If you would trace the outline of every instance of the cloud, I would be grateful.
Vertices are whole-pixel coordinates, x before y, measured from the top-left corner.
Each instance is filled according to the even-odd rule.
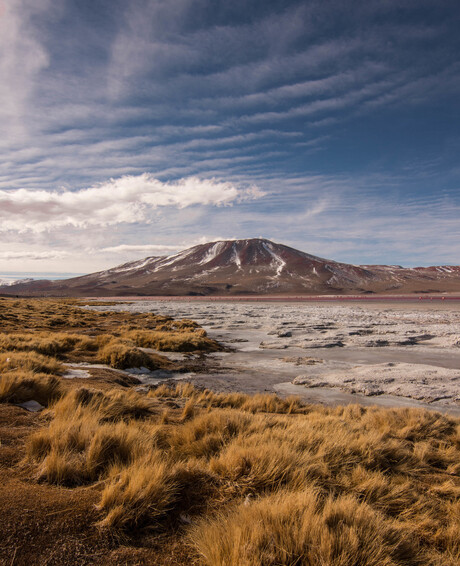
[[[60,259],[71,256],[70,252],[64,251],[45,251],[41,252],[31,251],[7,251],[5,252],[0,252],[0,260],[49,260]]]
[[[214,2],[210,0],[134,0],[129,3],[101,0],[93,10],[86,2],[52,2],[48,0],[0,0],[0,128],[6,131],[0,138],[0,233],[3,250],[72,250],[68,258],[49,262],[53,269],[92,270],[134,254],[155,255],[186,247],[204,233],[235,237],[274,233],[276,239],[326,256],[337,248],[338,259],[345,250],[351,261],[399,261],[429,252],[436,263],[441,252],[458,262],[458,233],[455,229],[460,201],[458,159],[458,95],[460,88],[458,57],[458,10],[452,0],[436,5],[428,0],[406,0],[403,16],[397,0],[359,2],[359,9],[352,10],[336,0],[301,2],[297,0]],[[431,208],[433,198],[442,193],[453,199],[439,218]],[[426,227],[438,248],[419,245]],[[21,269],[27,262],[26,254],[15,261]],[[408,200],[416,198],[417,206],[413,211]],[[420,167],[434,160],[430,171]],[[413,162],[419,172],[406,169]],[[259,187],[269,191],[265,199]]]
[[[152,211],[160,207],[172,207],[180,209],[195,205],[228,206],[234,203],[257,199],[265,195],[256,185],[240,186],[230,182],[192,177],[185,178],[172,182],[161,182],[150,174],[146,173],[136,176],[123,176],[89,188],[76,191],[54,191],[18,189],[0,192],[0,231],[41,231],[68,226],[83,228],[87,226],[108,226],[122,223],[149,222]]]
[[[135,253],[139,252],[140,253],[166,253],[176,251],[180,249],[180,246],[169,245],[155,244],[137,245],[123,244],[115,246],[99,249],[98,252],[117,253],[123,254],[132,252]]]
[[[13,3],[0,0],[0,114],[4,126],[7,121],[9,127],[25,126],[20,120],[26,103],[34,88],[35,81],[41,71],[48,66],[49,62],[48,54],[39,40],[30,21],[33,16],[47,9],[50,4],[49,0],[17,0]]]

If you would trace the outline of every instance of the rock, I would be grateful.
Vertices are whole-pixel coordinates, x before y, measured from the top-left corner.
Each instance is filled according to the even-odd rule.
[[[404,340],[396,342],[398,343],[396,344],[402,346],[411,345],[415,345],[419,342],[418,341],[417,337],[413,336],[411,336]]]
[[[298,385],[308,385],[312,382],[311,378],[307,375],[300,375],[298,376],[292,380],[292,383]]]
[[[290,331],[284,331],[280,330],[282,331],[278,331],[277,335],[281,338],[288,337],[292,337],[292,332]]]
[[[309,345],[306,347],[313,348],[328,348],[339,347],[343,347],[346,345],[340,340],[336,340],[338,341],[327,342],[329,341],[321,342],[317,342]]]
[[[368,347],[382,347],[390,345],[388,344],[390,343],[386,340],[379,339],[377,340],[373,340],[366,342],[365,346]]]
[[[349,335],[352,336],[362,336],[369,335],[373,333],[373,330],[371,329],[360,329],[358,330],[349,332]]]
[[[335,385],[324,381],[319,381],[318,378],[313,377],[306,375],[298,375],[292,382],[293,384],[298,385],[304,385],[311,388],[320,387],[331,387]]]
[[[298,366],[303,365],[313,365],[324,362],[324,360],[318,358],[308,357],[284,357],[286,358],[282,358],[282,361],[289,363],[293,363]]]
[[[365,395],[368,396],[374,396],[381,395],[385,392],[384,391],[374,385],[369,385],[369,386],[362,388],[361,392]]]
[[[16,405],[20,407],[21,407],[31,412],[38,412],[44,409],[45,407],[36,401],[34,400],[30,400],[19,404]]]
[[[259,348],[264,349],[285,349],[287,348],[287,344],[269,343],[261,342],[259,346]]]

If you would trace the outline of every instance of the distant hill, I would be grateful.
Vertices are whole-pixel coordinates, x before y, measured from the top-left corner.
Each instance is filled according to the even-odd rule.
[[[196,295],[331,294],[354,294],[377,293],[381,294],[455,292],[460,292],[460,266],[442,266],[407,268],[399,266],[371,265],[352,265],[322,258],[264,239],[252,239],[220,241],[199,245],[169,256],[151,257],[121,265],[105,271],[59,281],[31,281],[0,287],[0,294],[62,296]]]

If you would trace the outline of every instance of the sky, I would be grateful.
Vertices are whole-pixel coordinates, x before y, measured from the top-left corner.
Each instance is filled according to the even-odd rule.
[[[460,5],[459,0],[226,0],[0,0],[0,271],[89,273],[148,256],[166,255],[197,244],[215,240],[264,237],[319,256],[355,264],[439,265],[460,263]]]

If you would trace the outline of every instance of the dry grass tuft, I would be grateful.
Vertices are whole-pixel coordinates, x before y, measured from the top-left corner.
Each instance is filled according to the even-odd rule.
[[[394,521],[384,518],[366,504],[357,502],[354,498],[347,496],[323,498],[312,488],[298,493],[282,492],[262,498],[248,505],[242,504],[210,520],[203,521],[192,529],[191,538],[208,565],[217,566],[301,565],[356,566],[394,566],[398,565],[413,566],[422,564],[416,539],[399,527]]]
[[[61,483],[65,485],[78,485],[104,477],[109,469],[114,465],[127,465],[146,449],[154,447],[157,426],[146,424],[145,428],[136,426],[134,419],[144,420],[152,414],[152,404],[134,392],[123,392],[116,390],[105,394],[99,391],[82,388],[72,390],[63,397],[51,408],[50,412],[54,417],[48,428],[42,429],[30,437],[27,449],[28,458],[39,465],[38,477],[53,483]],[[68,466],[64,465],[66,458],[72,464]]]
[[[56,417],[62,420],[69,418],[69,415],[76,414],[80,412],[86,412],[95,416],[101,422],[140,419],[144,419],[152,414],[152,404],[149,400],[133,391],[126,391],[115,390],[104,393],[100,391],[81,387],[81,388],[71,390],[63,399],[53,407],[53,412]]]
[[[159,454],[152,452],[146,460],[137,461],[133,464],[124,468],[115,468],[111,470],[111,479],[103,491],[99,508],[105,515],[104,519],[100,521],[99,526],[117,530],[130,530],[145,526],[153,527],[157,526],[162,517],[171,509],[178,489],[167,463],[161,459]]]
[[[42,405],[46,406],[61,396],[62,392],[59,380],[56,377],[45,374],[40,374],[29,372],[23,373],[11,372],[0,377],[0,402],[4,402],[17,404],[32,400],[36,401]]]
[[[182,415],[182,421],[186,421],[192,419],[195,415],[195,404],[193,399],[189,399],[186,403],[183,410]]]
[[[154,331],[138,330],[134,330],[123,333],[123,338],[133,341],[137,346],[141,347],[152,348],[160,351],[183,352],[206,351],[217,351],[222,349],[218,343],[206,336],[206,332],[202,329],[197,329],[193,331],[187,331],[189,327],[185,326],[186,327],[178,331],[176,326],[173,330]]]
[[[74,350],[81,352],[97,350],[97,345],[94,339],[83,335],[60,333],[38,332],[40,333],[26,333],[0,334],[0,351],[33,351],[40,354],[51,356],[59,356]]]
[[[156,361],[146,353],[139,349],[123,342],[117,339],[113,339],[101,348],[98,355],[100,361],[118,369],[122,369],[138,367],[145,367],[152,370],[157,369],[159,367]]]
[[[0,372],[6,373],[12,371],[23,371],[35,373],[42,373],[58,375],[63,373],[64,369],[63,365],[57,359],[32,352],[7,352],[9,353],[0,354]]]

